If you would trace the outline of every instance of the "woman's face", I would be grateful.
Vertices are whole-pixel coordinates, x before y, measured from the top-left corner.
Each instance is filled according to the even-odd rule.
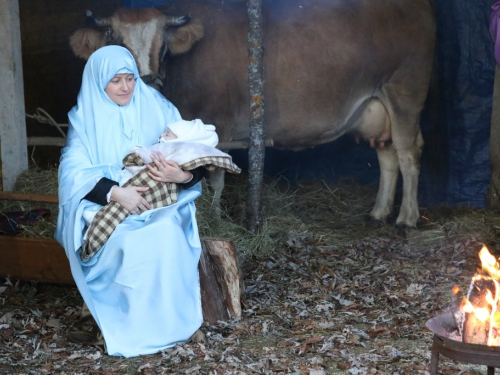
[[[134,74],[118,74],[106,85],[105,91],[110,100],[119,105],[123,106],[128,104],[132,98],[135,85]]]

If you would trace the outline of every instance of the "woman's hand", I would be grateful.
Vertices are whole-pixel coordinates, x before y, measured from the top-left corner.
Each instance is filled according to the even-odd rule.
[[[120,205],[133,214],[139,214],[147,210],[152,209],[150,205],[144,198],[140,193],[148,190],[148,187],[143,187],[129,186],[124,188],[116,186],[112,189],[111,196],[111,200],[118,202]]]
[[[151,164],[147,164],[149,171],[148,173],[150,177],[157,181],[166,182],[183,183],[188,182],[192,178],[192,174],[190,172],[182,170],[174,161],[169,161],[165,160],[162,154],[158,151],[158,159],[152,154],[151,157],[156,167],[155,169]]]

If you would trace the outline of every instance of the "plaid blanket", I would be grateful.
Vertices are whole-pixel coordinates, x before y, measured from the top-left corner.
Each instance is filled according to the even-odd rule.
[[[83,261],[87,261],[100,250],[116,228],[130,213],[115,201],[111,201],[97,212],[87,232],[87,236],[83,244],[80,256]],[[156,181],[149,177],[147,168],[144,168],[126,182],[122,187],[132,186],[149,187],[149,190],[143,193],[144,197],[150,204],[152,208],[157,208],[167,206],[177,202],[178,194],[178,187],[176,183],[167,183]],[[231,173],[240,173],[241,169],[234,164],[229,157],[210,156],[195,159],[180,166],[183,170],[191,170],[202,166],[209,170],[213,170],[217,168],[221,168]],[[144,162],[138,155],[131,153],[125,157],[123,161],[125,166],[145,166]]]

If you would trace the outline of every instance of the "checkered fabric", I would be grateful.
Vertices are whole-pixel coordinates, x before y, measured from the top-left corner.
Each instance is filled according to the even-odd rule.
[[[86,238],[82,247],[82,251],[80,255],[83,261],[87,261],[100,250],[116,228],[130,213],[117,202],[112,201],[100,209],[95,216],[88,230]],[[157,208],[167,206],[177,202],[178,194],[178,186],[174,183],[166,183],[153,180],[148,174],[148,170],[146,167],[126,182],[122,187],[132,186],[149,187],[149,190],[143,193],[144,197],[153,208]],[[229,157],[201,157],[180,166],[183,170],[190,170],[203,166],[210,171],[216,168],[222,168],[231,173],[240,173],[241,169],[234,164]],[[142,159],[135,154],[128,154],[123,161],[125,165],[129,166],[133,165],[137,166],[141,166],[145,165]]]

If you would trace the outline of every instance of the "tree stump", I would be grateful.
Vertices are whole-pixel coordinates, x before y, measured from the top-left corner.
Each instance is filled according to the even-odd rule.
[[[234,245],[230,240],[209,238],[201,238],[202,250],[199,266],[201,293],[202,304],[204,320],[210,324],[215,324],[219,321],[224,321],[230,319],[237,319],[241,318],[242,312],[241,306],[246,304],[244,296],[244,288],[238,264],[238,260],[236,250]]]

